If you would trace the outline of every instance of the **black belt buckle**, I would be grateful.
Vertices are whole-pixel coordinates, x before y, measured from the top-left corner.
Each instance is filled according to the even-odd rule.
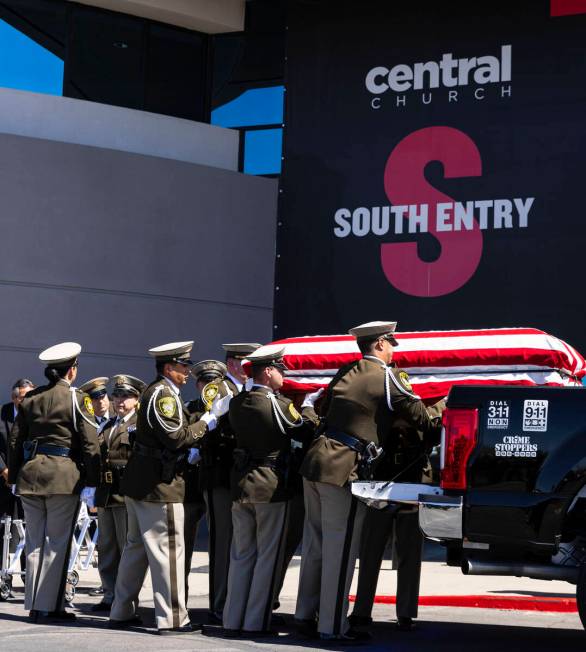
[[[112,471],[106,471],[104,474],[104,482],[107,484],[113,484],[113,475]]]

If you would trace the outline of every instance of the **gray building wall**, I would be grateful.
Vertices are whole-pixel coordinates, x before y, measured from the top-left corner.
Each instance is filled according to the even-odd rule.
[[[0,307],[0,398],[8,400],[11,382],[22,375],[42,383],[42,367],[36,358],[41,349],[61,341],[77,341],[84,346],[77,384],[93,376],[127,372],[150,381],[154,376],[154,366],[146,352],[149,347],[176,340],[196,339],[195,359],[221,356],[220,343],[227,341],[267,341],[271,339],[277,189],[275,180],[254,177],[219,168],[100,148],[0,133]],[[194,387],[185,392],[186,399],[195,393]]]

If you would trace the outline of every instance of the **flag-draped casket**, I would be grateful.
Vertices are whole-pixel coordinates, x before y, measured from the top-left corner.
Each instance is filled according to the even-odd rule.
[[[447,331],[401,332],[396,334],[399,346],[394,349],[394,362],[409,374],[414,391],[428,403],[447,395],[450,386],[463,384],[486,385],[544,385],[557,386],[580,385],[581,379],[586,373],[586,362],[580,353],[567,343],[545,332],[531,328],[504,328],[494,329]],[[287,393],[303,393],[325,387],[340,367],[361,357],[355,339],[348,335],[310,336],[284,339],[273,342],[285,346],[284,359],[289,369],[286,373],[283,391]]]

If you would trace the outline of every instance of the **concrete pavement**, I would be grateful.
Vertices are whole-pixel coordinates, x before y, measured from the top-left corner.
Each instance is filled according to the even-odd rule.
[[[279,613],[284,616],[285,623],[279,626],[280,637],[255,640],[226,640],[215,637],[220,628],[208,627],[208,635],[194,634],[187,636],[161,638],[154,633],[154,610],[149,577],[141,594],[141,610],[146,627],[133,631],[116,632],[106,629],[107,616],[90,613],[89,607],[100,599],[88,595],[88,590],[99,585],[99,578],[96,568],[80,573],[80,581],[74,605],[79,618],[77,623],[66,627],[54,625],[33,625],[26,620],[22,604],[22,588],[19,580],[15,579],[16,601],[0,603],[0,639],[3,649],[12,652],[41,649],[45,652],[60,652],[67,650],[108,652],[122,649],[147,651],[154,650],[180,651],[184,650],[240,652],[256,650],[291,652],[297,650],[346,649],[339,646],[325,646],[317,642],[297,639],[291,624],[294,611],[299,570],[299,556],[293,560],[284,585]],[[417,631],[410,633],[397,633],[393,627],[394,605],[376,604],[373,613],[375,620],[372,643],[360,648],[368,651],[391,650],[398,652],[432,646],[435,650],[463,650],[473,647],[475,652],[494,652],[495,648],[518,649],[531,645],[531,652],[558,650],[584,650],[586,637],[576,613],[553,613],[446,607],[421,607]],[[438,549],[428,548],[422,574],[422,596],[443,595],[541,595],[574,597],[574,587],[565,583],[502,577],[465,577],[458,569],[448,567],[438,559]],[[189,606],[194,622],[205,622],[207,607],[207,554],[200,551],[194,554],[190,584]],[[395,589],[395,572],[390,570],[391,561],[384,561],[377,594],[392,595]]]

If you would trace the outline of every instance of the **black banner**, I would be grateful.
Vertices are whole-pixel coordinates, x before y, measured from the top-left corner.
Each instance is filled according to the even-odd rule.
[[[353,325],[375,319],[397,319],[401,330],[416,330],[533,325],[586,349],[586,331],[581,291],[582,259],[586,230],[582,205],[586,176],[583,161],[586,143],[586,6],[565,13],[562,0],[455,3],[420,2],[400,3],[377,0],[326,2],[293,0],[289,6],[287,47],[285,156],[281,184],[276,280],[275,337],[344,332]]]

